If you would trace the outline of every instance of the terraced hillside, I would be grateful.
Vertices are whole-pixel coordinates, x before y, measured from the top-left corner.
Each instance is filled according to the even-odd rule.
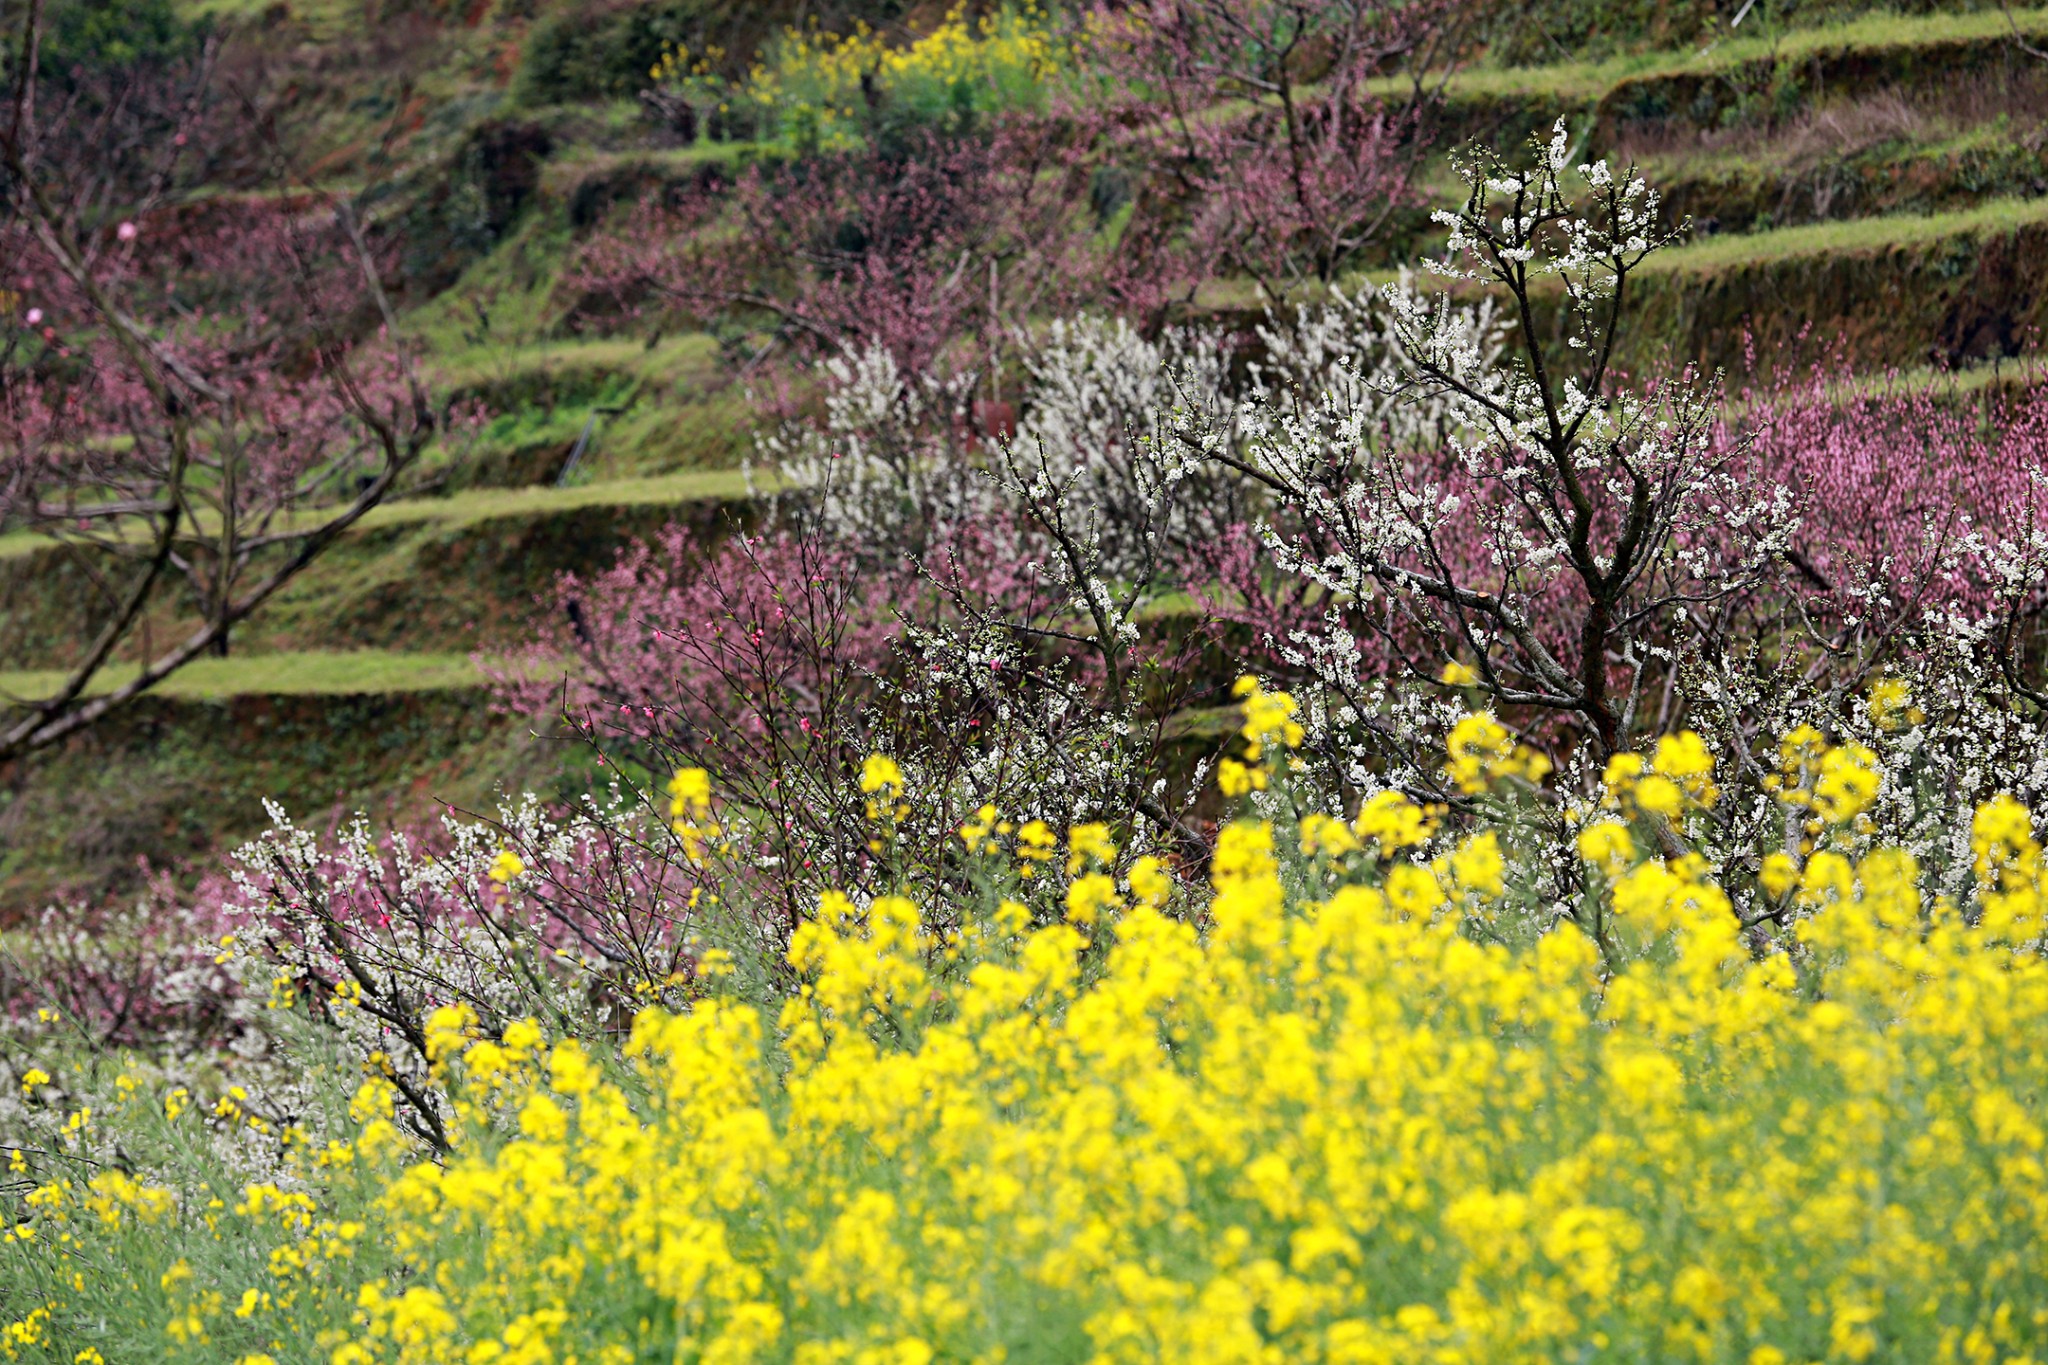
[[[190,669],[124,718],[0,776],[0,910],[23,911],[69,887],[122,885],[139,858],[175,864],[260,828],[266,795],[306,817],[365,803],[417,813],[439,800],[478,807],[500,786],[566,792],[589,775],[583,756],[493,708],[472,657],[528,640],[538,598],[559,574],[604,568],[622,546],[680,520],[703,542],[746,523],[761,486],[743,474],[757,420],[744,367],[711,335],[671,335],[604,315],[571,268],[577,246],[613,203],[695,180],[705,163],[775,155],[764,147],[664,148],[647,132],[622,71],[564,38],[563,15],[469,21],[419,14],[379,30],[337,4],[266,10],[270,50],[312,71],[293,133],[320,174],[347,182],[374,159],[374,129],[396,112],[422,172],[389,202],[408,249],[402,316],[448,390],[479,402],[487,418],[440,454],[442,476],[381,507],[235,636],[232,653]],[[2048,7],[1854,17],[1609,58],[1509,66],[1479,59],[1447,80],[1442,118],[1451,136],[1505,143],[1567,115],[1584,151],[1640,161],[1696,235],[1644,281],[1645,320],[1622,362],[1644,367],[1676,357],[1737,371],[1838,350],[1867,367],[1957,367],[1992,378],[2031,347],[2048,314],[2048,60]],[[29,694],[75,654],[93,575],[72,553],[19,533],[0,534],[0,687]],[[1369,270],[1386,273],[1430,239],[1419,212],[1388,236]],[[1248,308],[1249,284],[1222,278],[1204,286],[1199,305],[1229,322]],[[592,29],[630,47],[647,39],[617,6]],[[150,630],[169,639],[186,608],[170,595],[153,605]]]

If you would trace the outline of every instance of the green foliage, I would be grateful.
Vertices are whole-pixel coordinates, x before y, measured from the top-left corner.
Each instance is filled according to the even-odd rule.
[[[68,85],[74,72],[89,73],[171,61],[193,52],[205,21],[193,23],[181,19],[169,0],[59,0],[46,8],[40,66],[44,78]],[[10,66],[16,40],[10,32]]]
[[[565,4],[536,22],[523,53],[516,92],[522,103],[555,104],[581,100],[629,96],[647,84],[648,73],[667,47],[694,35],[710,6],[703,0],[656,0],[648,4],[617,4],[599,7]]]

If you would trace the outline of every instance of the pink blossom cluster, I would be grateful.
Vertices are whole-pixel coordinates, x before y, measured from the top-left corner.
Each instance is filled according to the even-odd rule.
[[[219,939],[226,932],[216,895],[220,882],[208,881],[193,895],[185,895],[159,875],[146,901],[137,905],[75,905],[54,907],[12,928],[0,957],[0,1025],[22,1037],[52,1031],[71,1035],[98,1049],[143,1049],[176,1055],[226,1045],[244,1033],[249,1019],[238,981],[224,966]]]
[[[1802,498],[1801,568],[1814,586],[1834,590],[1866,582],[1887,584],[1898,598],[1981,608],[1991,585],[1979,542],[2017,533],[2041,519],[2040,491],[2030,472],[2048,466],[2048,387],[2030,383],[2008,392],[1971,393],[1952,382],[1912,383],[1892,374],[1873,383],[1848,373],[1820,374],[1772,397],[1753,419],[1762,471],[1793,486]]]
[[[905,568],[863,563],[851,548],[784,531],[762,534],[734,531],[713,547],[698,545],[687,528],[671,525],[651,544],[634,543],[609,568],[591,576],[565,574],[541,601],[534,645],[516,656],[478,660],[497,685],[500,704],[521,714],[564,709],[592,736],[615,736],[633,743],[662,742],[686,753],[749,747],[771,728],[808,734],[826,729],[837,709],[858,700],[859,678],[885,666],[909,580]]]
[[[255,534],[292,505],[353,493],[352,473],[375,466],[363,413],[404,413],[413,403],[403,364],[362,309],[360,268],[331,226],[307,224],[303,203],[238,204],[233,214],[165,209],[160,223],[126,224],[88,277],[95,299],[25,222],[0,229],[0,265],[31,329],[8,340],[0,365],[0,516],[75,521],[107,527],[135,517],[181,457],[197,468],[234,472],[204,488],[207,500],[229,498],[245,533]],[[103,303],[141,321],[153,338],[144,357],[100,313]],[[175,429],[166,419],[167,406],[181,417]]]

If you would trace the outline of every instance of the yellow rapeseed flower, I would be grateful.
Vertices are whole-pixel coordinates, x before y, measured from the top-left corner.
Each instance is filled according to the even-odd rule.
[[[1852,743],[1829,748],[1821,759],[1818,776],[1813,786],[1813,810],[1824,819],[1839,824],[1848,822],[1868,809],[1875,801],[1881,786],[1877,755],[1865,746]]]
[[[1069,855],[1067,861],[1067,871],[1070,876],[1089,864],[1104,868],[1113,866],[1116,860],[1117,850],[1106,825],[1099,823],[1084,823],[1072,827],[1068,832]]]
[[[711,785],[709,772],[701,767],[690,767],[679,770],[672,775],[668,785],[671,818],[678,820],[693,817],[701,817],[709,812]]]
[[[900,794],[904,789],[904,776],[899,766],[892,758],[874,753],[865,760],[860,781],[860,788],[863,793],[871,795],[882,794],[893,796]]]
[[[1577,850],[1584,860],[1613,876],[1633,865],[1637,853],[1627,825],[1615,820],[1601,820],[1589,824],[1581,830],[1576,840]]]
[[[1435,826],[1429,812],[1402,793],[1391,790],[1383,790],[1366,799],[1361,806],[1353,827],[1359,837],[1377,842],[1381,858],[1391,857],[1397,850],[1418,846],[1433,836]]]
[[[1285,692],[1266,692],[1255,677],[1239,677],[1232,694],[1243,700],[1246,720],[1241,733],[1247,743],[1247,755],[1254,763],[1262,759],[1266,742],[1276,740],[1287,749],[1299,748],[1304,738],[1304,730],[1294,718],[1297,710],[1295,699]]]
[[[1246,818],[1219,829],[1205,898],[1163,909],[1174,886],[1156,856],[1136,858],[1121,896],[1095,834],[1027,824],[1017,846],[1048,881],[1079,850],[1058,921],[1049,887],[986,911],[974,897],[825,893],[787,936],[790,991],[770,1007],[710,991],[681,1008],[639,1010],[626,1041],[558,1039],[520,1020],[488,1038],[473,1012],[450,1005],[422,1021],[447,1126],[445,1150],[412,1145],[384,1059],[373,1060],[350,1111],[360,1133],[209,1204],[110,1165],[52,1164],[0,1240],[8,1280],[36,1287],[0,1321],[0,1358],[48,1359],[50,1339],[116,1313],[153,1358],[207,1358],[304,1341],[335,1365],[576,1360],[625,1365],[637,1330],[704,1360],[901,1365],[1008,1358],[1034,1341],[1100,1360],[1557,1361],[2034,1360],[2048,1358],[2048,962],[2039,951],[2043,850],[2026,807],[1998,797],[1971,818],[1972,888],[1951,904],[1900,848],[1772,853],[1759,873],[1792,924],[1754,942],[1749,887],[1724,887],[1699,853],[1643,854],[1618,814],[1578,831],[1583,881],[1519,851],[1515,825],[1476,824],[1427,865],[1411,852],[1414,815],[1391,800],[1375,807],[1396,839],[1375,857],[1290,858],[1289,830]],[[1683,755],[1635,769],[1698,804],[1701,764]],[[1383,837],[1321,816],[1300,833],[1318,851]],[[1829,746],[1794,750],[1802,791],[1816,792]]]
[[[1445,771],[1459,790],[1469,795],[1484,794],[1496,781],[1517,779],[1536,785],[1552,770],[1548,758],[1514,740],[1508,729],[1489,713],[1476,713],[1465,716],[1452,729],[1446,741],[1448,759]]]

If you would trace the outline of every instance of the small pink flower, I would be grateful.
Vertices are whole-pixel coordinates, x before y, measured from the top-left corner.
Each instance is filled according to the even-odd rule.
[[[125,220],[118,226],[116,235],[122,242],[129,242],[135,239],[138,231],[134,223]]]
[[[44,314],[40,308],[30,308],[26,315],[26,323],[32,327],[42,322]]]

